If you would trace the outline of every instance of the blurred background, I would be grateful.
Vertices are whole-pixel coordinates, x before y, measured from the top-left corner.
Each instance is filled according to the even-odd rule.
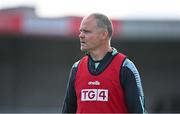
[[[57,113],[61,110],[70,69],[74,62],[78,61],[84,54],[78,49],[80,48],[78,36],[79,30],[79,25],[82,17],[94,12],[99,12],[108,15],[112,20],[114,27],[114,35],[112,41],[112,46],[128,56],[133,61],[140,72],[145,96],[145,100],[146,110],[151,113],[158,113],[163,112],[165,113],[180,112],[180,35],[180,0],[137,0],[133,2],[129,0],[94,1],[94,0],[89,1],[77,0],[73,1],[67,0],[66,1],[58,0],[45,1],[41,0],[1,0],[0,3],[0,113],[7,112],[25,112],[30,113],[34,112],[51,113]]]

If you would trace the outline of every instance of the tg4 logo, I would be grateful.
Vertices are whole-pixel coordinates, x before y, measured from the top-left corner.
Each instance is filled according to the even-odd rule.
[[[81,92],[81,101],[108,101],[108,90],[106,89],[82,89]]]

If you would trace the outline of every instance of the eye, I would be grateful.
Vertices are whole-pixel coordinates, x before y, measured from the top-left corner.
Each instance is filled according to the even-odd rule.
[[[84,30],[84,33],[90,33],[90,31],[88,30]]]
[[[84,29],[83,29],[79,31],[85,33],[90,33],[92,31]]]

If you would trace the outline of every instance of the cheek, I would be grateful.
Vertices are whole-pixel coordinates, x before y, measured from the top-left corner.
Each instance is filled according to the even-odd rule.
[[[100,45],[101,42],[99,40],[95,39],[91,41],[91,46],[95,47],[99,45]]]
[[[98,45],[100,42],[99,38],[97,36],[93,35],[89,35],[86,40],[89,46],[91,46]]]

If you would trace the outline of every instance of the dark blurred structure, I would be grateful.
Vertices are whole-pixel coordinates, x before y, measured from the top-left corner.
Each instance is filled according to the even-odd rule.
[[[65,93],[66,85],[70,69],[73,63],[80,59],[84,54],[79,50],[78,29],[81,17],[46,18],[40,18],[36,16],[33,8],[21,8],[4,9],[0,11],[0,113],[5,112],[60,112]],[[176,112],[180,112],[180,93],[179,89],[180,85],[180,52],[179,54],[180,46],[180,21],[176,20],[163,21],[156,21],[146,20],[142,21],[124,20],[123,21],[117,20],[113,20],[115,31],[114,37],[112,40],[112,45],[120,51],[126,54],[130,59],[134,61],[140,72],[146,100],[146,107],[148,112],[170,112],[168,113]]]

